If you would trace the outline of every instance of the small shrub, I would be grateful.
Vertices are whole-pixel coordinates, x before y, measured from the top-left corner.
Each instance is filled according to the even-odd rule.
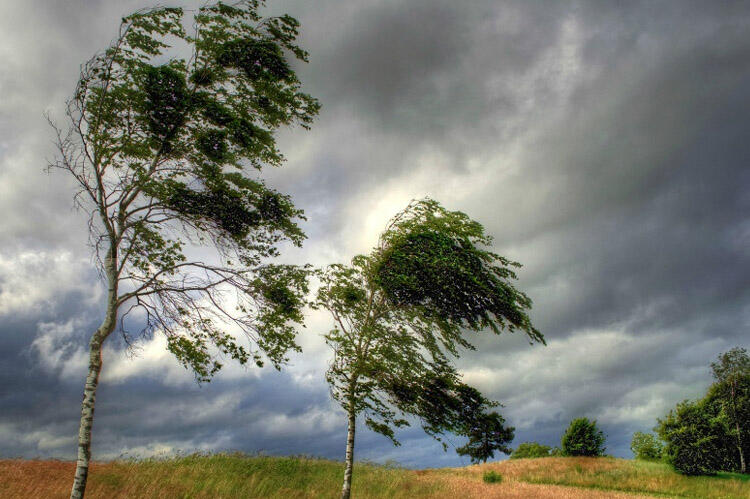
[[[662,458],[663,450],[663,445],[654,435],[649,433],[635,432],[632,439],[630,448],[637,460],[649,460],[654,461]]]
[[[562,438],[561,445],[564,456],[592,456],[597,457],[603,455],[605,449],[604,444],[605,438],[603,432],[599,430],[596,425],[596,421],[591,421],[585,417],[572,420],[568,428]]]
[[[486,483],[501,483],[502,481],[502,475],[494,471],[488,471],[483,474],[483,481]]]
[[[525,442],[520,444],[511,454],[510,459],[533,458],[548,457],[550,454],[551,447],[543,445],[536,442]]]

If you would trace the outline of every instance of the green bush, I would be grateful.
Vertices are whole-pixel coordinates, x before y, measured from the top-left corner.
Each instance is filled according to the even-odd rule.
[[[563,455],[568,456],[602,456],[605,449],[604,444],[605,438],[603,432],[598,429],[596,425],[596,421],[591,421],[586,418],[573,419],[562,438],[561,445]]]
[[[520,444],[511,454],[510,459],[533,458],[548,457],[550,454],[551,447],[543,445],[536,442],[525,442]]]
[[[637,460],[658,460],[662,458],[663,450],[663,445],[654,435],[649,433],[635,432],[632,439],[630,448]]]
[[[502,475],[494,471],[488,471],[483,474],[483,481],[486,483],[501,483],[502,481]]]
[[[661,438],[667,442],[665,450],[666,459],[678,472],[688,475],[713,475],[718,470],[724,469],[727,451],[724,442],[724,426],[720,420],[712,415],[705,401],[692,402],[684,401],[659,422],[657,430]]]

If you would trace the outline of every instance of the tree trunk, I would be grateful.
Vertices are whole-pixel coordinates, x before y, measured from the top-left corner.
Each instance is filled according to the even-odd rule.
[[[342,490],[341,499],[349,499],[351,494],[351,483],[353,471],[353,465],[356,417],[353,401],[350,401],[348,412],[348,430],[346,452],[345,459],[346,463]]]
[[[92,336],[89,345],[90,354],[89,361],[89,368],[85,383],[79,428],[77,462],[75,475],[70,497],[72,499],[83,499],[87,481],[91,451],[91,437],[97,388],[102,365],[102,346],[104,341],[111,334],[115,327],[117,314],[117,279],[114,273],[112,259],[107,260],[107,271],[109,283],[107,312],[102,324]]]
[[[741,429],[738,422],[735,422],[736,426],[737,436],[740,461],[740,473],[747,473],[745,460],[742,446],[742,442],[740,432]]]
[[[735,385],[736,381],[732,380],[730,385],[731,391],[730,390],[733,413],[733,417],[735,424],[737,435],[737,444],[739,453],[740,463],[740,472],[744,474],[746,471],[746,467],[743,450],[741,435],[741,430],[738,419],[737,414],[736,398]]]

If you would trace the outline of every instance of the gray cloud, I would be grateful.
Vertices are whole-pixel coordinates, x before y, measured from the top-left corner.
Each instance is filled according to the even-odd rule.
[[[386,220],[411,198],[429,195],[480,220],[496,238],[496,250],[523,263],[519,284],[535,301],[534,318],[550,345],[530,347],[521,337],[481,335],[460,363],[468,379],[505,404],[504,414],[518,428],[516,442],[534,440],[555,445],[569,419],[583,415],[598,419],[609,436],[608,451],[626,457],[631,432],[646,430],[679,399],[698,396],[710,382],[708,363],[720,352],[746,343],[750,317],[750,251],[749,87],[750,81],[750,9],[745,2],[499,2],[395,1],[309,2],[273,1],[269,12],[289,12],[302,21],[303,44],[311,52],[311,63],[298,68],[308,91],[322,99],[323,113],[311,131],[285,130],[280,139],[288,165],[262,174],[276,187],[291,194],[309,216],[307,245],[284,253],[285,261],[323,263],[345,260],[370,248]],[[90,264],[82,215],[72,210],[70,181],[40,173],[52,151],[43,112],[61,116],[62,103],[72,90],[79,65],[110,40],[121,16],[143,5],[136,2],[28,2],[0,5],[0,10],[0,170],[0,404],[0,445],[5,455],[73,457],[81,388],[80,361],[88,333],[98,321],[100,285]],[[330,400],[322,377],[329,354],[316,334],[328,327],[324,316],[315,315],[301,338],[306,350],[282,373],[230,367],[212,383],[198,387],[155,339],[145,339],[138,357],[126,358],[121,340],[112,338],[98,403],[94,452],[98,456],[220,449],[341,456],[345,420]],[[402,433],[399,449],[367,431],[360,432],[359,456],[377,460],[394,459],[412,466],[458,465],[462,461],[413,428]]]

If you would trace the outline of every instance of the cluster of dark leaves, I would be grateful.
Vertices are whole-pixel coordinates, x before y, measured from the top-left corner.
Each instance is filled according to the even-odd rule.
[[[222,67],[239,69],[249,78],[253,80],[268,80],[273,81],[278,80],[290,82],[294,75],[279,45],[270,41],[262,40],[238,39],[223,44],[218,52],[217,61]]]
[[[157,143],[169,143],[172,137],[187,120],[191,106],[191,96],[185,81],[184,73],[168,65],[161,66],[146,66],[142,85],[145,96],[143,104],[143,112],[146,118],[148,128]]]
[[[145,65],[141,84],[143,92],[140,109],[150,135],[151,149],[163,155],[172,154],[178,156],[182,151],[175,143],[178,135],[185,132],[184,125],[191,120],[202,120],[203,126],[193,127],[189,139],[201,156],[192,156],[195,162],[209,161],[218,164],[235,163],[238,159],[264,153],[275,147],[272,132],[255,123],[253,117],[244,110],[223,103],[214,92],[189,88],[188,79],[195,85],[207,85],[212,81],[213,73],[209,68],[201,68],[187,78],[186,73],[170,65],[154,66]],[[279,113],[270,98],[263,95],[255,95],[253,99],[258,117],[262,116],[262,111]]]
[[[201,188],[192,188],[182,182],[168,181],[161,184],[159,195],[165,204],[175,211],[194,221],[211,223],[238,242],[247,242],[253,232],[263,228],[276,231],[297,242],[302,240],[302,233],[292,221],[295,217],[302,217],[302,212],[294,207],[289,197],[270,189],[260,182],[229,174],[223,174],[218,171],[204,177]]]
[[[514,288],[506,279],[514,276],[503,262],[491,253],[483,251],[467,239],[452,237],[448,234],[426,228],[417,228],[392,242],[382,254],[375,270],[375,280],[394,304],[405,307],[422,307],[427,315],[443,318],[459,326],[477,330],[487,327],[499,332],[498,325],[527,330],[534,336],[539,334],[531,326],[526,310],[532,305],[528,297]]]

